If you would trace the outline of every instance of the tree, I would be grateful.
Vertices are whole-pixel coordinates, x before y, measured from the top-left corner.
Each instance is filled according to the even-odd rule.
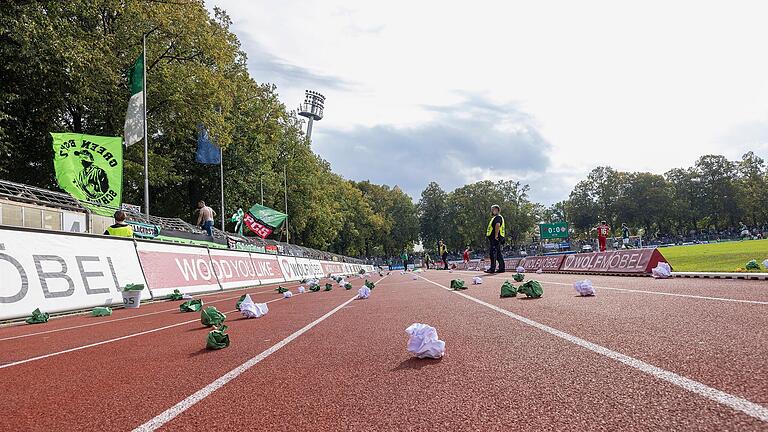
[[[444,238],[448,230],[446,228],[447,194],[436,182],[432,182],[421,192],[421,198],[417,206],[420,230],[420,237],[426,249],[436,247],[438,241]]]

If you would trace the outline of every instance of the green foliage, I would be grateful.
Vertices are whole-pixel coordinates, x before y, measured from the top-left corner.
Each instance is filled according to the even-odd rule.
[[[151,214],[193,221],[194,204],[202,198],[217,211],[219,207],[219,167],[195,163],[197,124],[204,123],[224,153],[226,217],[237,209],[261,202],[260,181],[264,189],[263,204],[284,211],[284,168],[287,175],[289,227],[291,242],[350,255],[389,253],[411,246],[418,239],[418,225],[412,200],[397,188],[350,182],[331,172],[329,164],[313,153],[303,131],[303,121],[281,103],[274,85],[259,82],[247,72],[246,57],[236,36],[230,31],[231,19],[219,8],[210,15],[201,0],[75,0],[64,2],[44,1],[0,3],[0,77],[0,177],[45,188],[56,188],[49,131],[66,131],[115,136],[122,135],[124,118],[130,94],[126,73],[142,49],[142,34],[147,33],[147,96]],[[128,203],[143,204],[143,143],[136,143],[125,151],[124,200]],[[285,240],[285,232],[275,234]]]
[[[616,171],[609,167],[598,167],[575,186],[564,206],[566,219],[571,223],[578,237],[588,236],[591,228],[604,219],[612,226],[615,235],[619,235],[620,223],[626,223],[636,231],[641,230],[647,233],[687,234],[690,230],[703,229],[723,229],[737,226],[742,221],[751,226],[763,226],[768,224],[768,174],[764,161],[750,151],[743,156],[741,161],[733,162],[720,155],[706,155],[699,158],[693,167],[672,169],[662,176],[645,172],[628,173]]]

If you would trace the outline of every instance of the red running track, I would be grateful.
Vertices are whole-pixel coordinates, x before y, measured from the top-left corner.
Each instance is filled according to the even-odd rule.
[[[768,286],[760,281],[705,280],[592,277],[598,292],[595,298],[578,298],[570,285],[578,275],[527,275],[542,281],[546,294],[540,299],[498,298],[499,287],[505,276],[493,276],[459,294],[445,289],[451,278],[461,277],[470,283],[473,273],[428,271],[418,281],[397,272],[378,283],[369,300],[351,300],[355,292],[334,288],[332,292],[308,293],[283,300],[267,287],[250,288],[258,301],[271,300],[269,315],[248,321],[231,312],[239,292],[219,293],[203,298],[228,314],[232,346],[221,351],[205,351],[206,329],[199,324],[199,314],[177,312],[178,302],[160,302],[133,310],[119,310],[111,318],[69,317],[43,325],[0,328],[0,388],[11,413],[0,418],[0,430],[132,430],[145,424],[145,430],[373,430],[768,430]],[[442,360],[416,360],[405,349],[405,328],[415,321],[434,325],[447,346]],[[110,323],[80,327],[103,319]],[[354,278],[355,290],[363,282]]]

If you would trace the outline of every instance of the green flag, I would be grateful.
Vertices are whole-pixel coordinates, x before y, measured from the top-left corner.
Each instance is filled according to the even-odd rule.
[[[144,56],[142,53],[135,61],[128,74],[131,96],[129,102],[124,125],[124,137],[126,147],[131,145],[143,139],[144,135]]]
[[[122,197],[123,155],[122,141],[121,137],[111,137],[97,136],[73,133],[50,133],[53,139],[54,165],[57,180],[61,188],[83,203],[96,214],[111,216],[115,209],[121,207]],[[98,205],[88,207],[89,203]],[[102,206],[112,207],[112,209],[101,207]]]
[[[251,213],[251,215],[265,224],[273,228],[277,228],[281,226],[287,217],[287,215],[267,207],[256,204],[249,209],[249,213]]]

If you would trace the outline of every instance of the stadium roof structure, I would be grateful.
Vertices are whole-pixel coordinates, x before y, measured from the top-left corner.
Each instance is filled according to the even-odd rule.
[[[0,196],[9,200],[29,203],[33,204],[78,211],[83,211],[85,210],[79,202],[70,195],[65,193],[52,191],[45,189],[4,180],[0,180]]]

